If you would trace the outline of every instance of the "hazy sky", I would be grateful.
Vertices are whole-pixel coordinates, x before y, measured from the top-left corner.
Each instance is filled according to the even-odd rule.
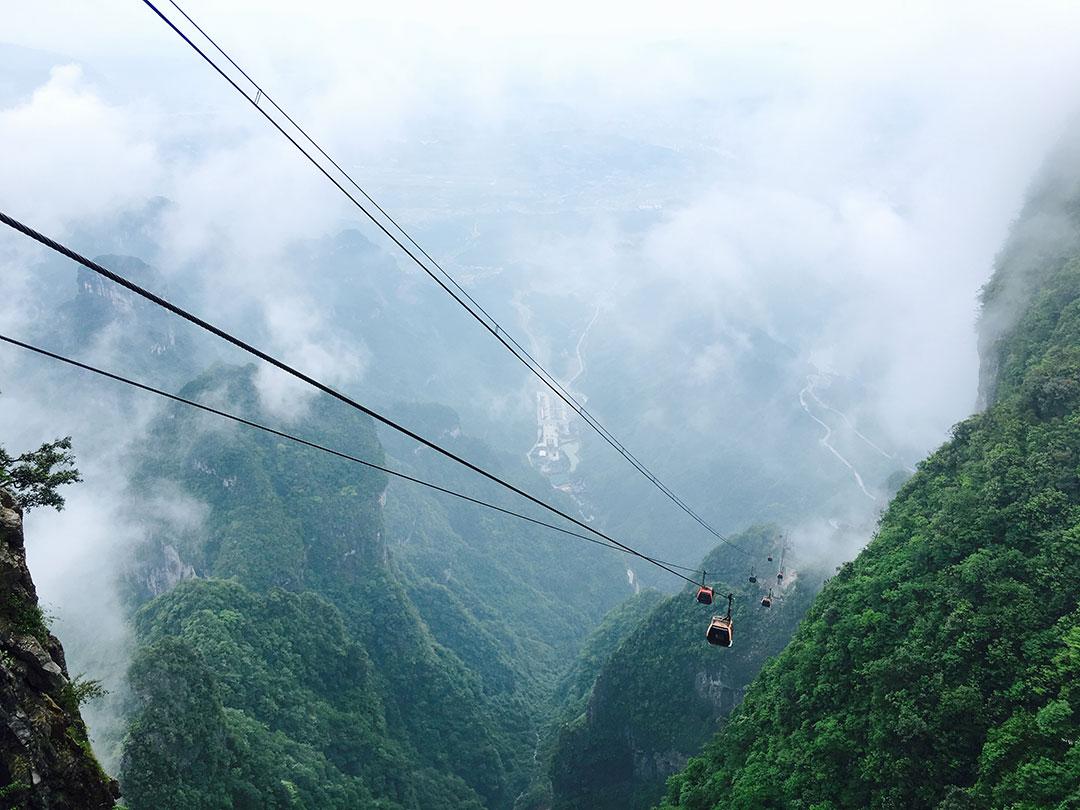
[[[1077,102],[1079,10],[1074,3],[744,3],[477,3],[191,2],[184,6],[428,244],[441,252],[471,229],[522,288],[557,288],[590,303],[604,297],[634,325],[635,337],[662,336],[683,308],[708,310],[720,327],[732,316],[750,320],[827,369],[865,379],[877,388],[873,416],[918,451],[931,448],[974,399],[976,298],[1029,180]],[[0,163],[0,201],[6,210],[60,236],[159,194],[176,202],[159,234],[162,254],[152,258],[167,275],[213,256],[205,306],[223,319],[254,299],[280,350],[330,376],[355,377],[366,367],[363,347],[340,345],[299,275],[278,261],[285,245],[356,222],[356,212],[138,0],[42,1],[5,16],[1,113],[0,149],[19,158]],[[0,315],[12,327],[24,316],[26,245],[6,234],[0,244],[7,260]],[[650,292],[659,279],[669,287],[663,316]],[[509,208],[544,215],[505,223],[497,216]],[[487,300],[496,311],[514,316],[507,300]],[[717,364],[694,361],[697,374]]]

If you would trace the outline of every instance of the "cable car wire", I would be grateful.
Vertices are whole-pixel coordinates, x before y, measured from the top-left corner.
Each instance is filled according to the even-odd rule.
[[[2,334],[0,341],[10,344],[69,365],[158,396],[226,419],[293,442],[384,473],[389,475],[456,498],[466,502],[625,554],[629,552],[622,548],[603,541],[486,501],[470,496],[460,492],[375,463],[245,418],[146,384]],[[648,561],[660,563],[678,569],[694,572],[699,570],[650,556]]]
[[[364,190],[340,164],[336,161],[174,0],[168,1],[257,91],[252,97],[202,49],[150,0],[142,1],[149,8],[241,95],[358,208],[378,228],[467,312],[489,332],[535,376],[582,418],[611,446],[677,506],[717,539],[747,556],[751,554],[725,537],[702,518],[654,474],[591,414],[515,339],[380,205]],[[260,104],[260,99],[266,99],[308,143],[312,145],[395,229],[449,281],[450,286],[445,282],[333,176],[324,166],[274,119]]]
[[[704,520],[651,472],[594,417],[511,335],[377,202],[201,27],[173,0],[168,1],[256,90],[254,98],[245,93],[218,65],[149,0],[143,0],[156,14],[260,112],[303,154],[419,266],[550,389],[589,424],[597,433],[680,508],[722,542],[749,556],[748,552],[727,539]],[[484,317],[480,316],[432,273],[430,269],[406,248],[351,195],[258,104],[262,98],[266,99],[329,163],[403,235]]]
[[[174,0],[168,0],[173,7],[256,89],[254,100],[233,82],[234,87],[269,119],[268,114],[259,107],[260,99],[264,98],[370,203],[393,225],[395,229],[439,271],[462,296],[484,316],[490,324],[481,319],[451,291],[447,290],[461,306],[476,318],[521,362],[565,403],[580,416],[608,443],[666,495],[717,538],[737,549],[743,551],[706,523],[651,472],[620,442],[560,383],[466,290],[341,166],[241,66]],[[218,66],[199,49],[148,0],[143,0],[180,36],[220,73],[228,79]],[[429,268],[410,256],[426,272],[434,278]],[[314,161],[299,145],[294,143],[308,159]]]
[[[0,334],[1,341],[109,379],[206,412],[296,443],[422,486],[476,505],[622,553],[629,553],[624,549],[595,538],[462,493],[291,434],[245,418],[79,361],[37,346]],[[648,560],[687,570],[695,570],[649,556]]]
[[[316,379],[184,309],[149,291],[0,211],[0,222],[80,264],[95,273],[112,281],[208,332],[300,380],[377,421],[552,513],[650,563],[688,582],[694,581],[670,567],[655,560],[595,528],[549,504],[524,490],[413,431]]]

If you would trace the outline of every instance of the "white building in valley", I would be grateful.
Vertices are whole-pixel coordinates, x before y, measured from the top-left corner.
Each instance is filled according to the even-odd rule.
[[[572,440],[570,429],[571,411],[567,405],[548,391],[540,390],[536,395],[537,438],[535,444],[528,454],[531,463],[546,473],[563,470],[569,463],[563,450],[564,443]]]

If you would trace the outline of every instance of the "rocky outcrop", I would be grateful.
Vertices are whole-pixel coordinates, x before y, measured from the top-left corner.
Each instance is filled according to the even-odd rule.
[[[61,644],[46,628],[25,558],[21,511],[8,493],[0,489],[0,807],[11,808],[99,810],[113,807],[119,794],[117,784],[102,771],[91,750],[86,728],[79,712],[77,690],[69,678]]]
[[[182,581],[197,578],[194,567],[183,560],[175,547],[167,543],[162,543],[160,556],[155,565],[148,565],[142,579],[142,584],[149,597],[155,597],[168,592]]]
[[[132,363],[132,373],[154,373],[156,379],[176,388],[194,375],[197,370],[192,358],[198,356],[196,348],[199,339],[179,327],[175,317],[117,284],[80,267],[77,272],[74,297],[59,306],[51,316],[41,322],[42,337],[47,335],[58,350],[77,355],[100,343],[107,344],[119,335],[124,335],[125,346]],[[152,267],[132,256],[106,255],[95,258],[105,267],[159,294],[168,296],[168,287],[160,273]]]

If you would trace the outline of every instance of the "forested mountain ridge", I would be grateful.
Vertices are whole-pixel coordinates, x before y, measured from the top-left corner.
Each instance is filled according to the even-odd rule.
[[[411,584],[410,596],[436,637],[482,676],[489,693],[526,700],[525,714],[546,715],[561,673],[583,639],[611,607],[633,592],[626,580],[627,555],[603,550],[574,538],[503,517],[460,500],[443,497],[392,479],[387,489],[384,512],[387,546],[397,567]],[[530,491],[547,492],[546,498],[571,515],[580,510],[571,497],[554,489],[520,456],[497,450],[463,432],[456,413],[445,406],[400,406],[409,423],[459,454],[501,471],[510,480],[527,483]],[[416,443],[386,431],[379,436],[397,468],[426,479],[450,484],[456,491],[514,509],[521,505],[474,476],[452,467]]]
[[[348,807],[373,802],[392,807],[511,807],[537,771],[540,730],[554,710],[556,683],[584,637],[610,607],[632,592],[622,556],[540,527],[524,524],[379,473],[170,405],[141,428],[150,441],[133,446],[123,465],[129,489],[124,520],[139,524],[143,538],[119,549],[125,620],[133,628],[134,660],[127,677],[97,711],[116,721],[94,741],[126,785],[125,801],[130,808],[234,805]],[[182,395],[270,424],[509,508],[515,500],[392,433],[377,436],[371,423],[330,402],[298,396],[286,413],[269,410],[256,367],[218,364],[193,379],[183,357],[191,345],[158,313],[82,274],[72,274],[76,296],[52,310],[53,340],[72,353],[104,351],[127,330],[135,335],[130,361],[134,376],[175,381]],[[576,513],[580,507],[530,469],[523,456],[494,449],[463,430],[456,412],[443,406],[398,403],[393,411],[410,426]],[[70,382],[98,407],[133,419],[146,402],[126,391],[77,377]],[[129,255],[104,259],[156,287],[163,282],[155,269]]]
[[[318,454],[267,435],[211,421],[185,408],[170,407],[149,427],[156,443],[141,456],[135,482],[137,503],[170,503],[173,512],[191,512],[184,521],[168,515],[155,524],[130,567],[128,591],[138,649],[129,677],[131,697],[123,709],[128,725],[120,775],[130,807],[266,806],[510,807],[528,784],[556,679],[589,627],[625,592],[620,588],[593,588],[622,578],[620,557],[535,527],[525,528],[462,503],[391,481],[385,474]],[[407,442],[392,443],[400,458],[388,461],[371,422],[318,398],[291,428],[299,434],[370,460],[430,476],[435,461]],[[252,367],[217,366],[182,388],[182,395],[203,402],[227,402],[230,410],[266,422]],[[511,461],[454,429],[444,439],[496,470]],[[416,409],[409,419],[437,435],[441,420],[457,424],[448,409]],[[445,483],[499,501],[475,483],[451,479],[435,465]],[[556,552],[573,565],[548,565]]]
[[[568,706],[570,713],[560,729],[551,755],[550,772],[554,808],[646,808],[662,795],[666,778],[681,767],[714,734],[718,726],[741,700],[746,688],[766,660],[784,647],[824,579],[823,572],[788,565],[785,585],[778,587],[774,570],[759,572],[758,583],[748,583],[749,558],[721,544],[701,562],[715,586],[718,600],[711,608],[697,603],[690,585],[643,612],[601,663],[589,669],[593,676],[586,696]],[[778,556],[782,541],[776,526],[756,526],[732,538],[732,542],[763,562],[769,553]],[[704,633],[711,615],[725,612],[727,592],[734,593],[735,646],[719,650],[705,642]],[[760,606],[760,599],[771,590],[775,592],[772,609]]]
[[[322,457],[263,435],[206,424],[188,410],[172,410],[153,430],[162,451],[144,458],[142,478],[149,491],[163,481],[172,482],[210,511],[194,531],[176,532],[163,527],[132,576],[135,599],[150,598],[135,617],[140,648],[129,677],[135,700],[121,774],[132,808],[162,806],[169,796],[190,795],[190,806],[221,806],[246,801],[273,808],[299,801],[322,807],[351,807],[377,800],[387,807],[427,807],[439,797],[453,797],[454,806],[506,806],[510,800],[507,769],[516,756],[511,735],[502,728],[515,719],[486,703],[477,677],[431,637],[389,561],[384,542],[380,502],[386,485],[385,474]],[[300,430],[379,463],[384,457],[370,420],[344,415],[318,400]],[[260,413],[251,368],[218,367],[182,390],[196,400],[223,397],[241,413]],[[157,561],[155,548],[170,548],[196,575],[157,596],[146,589]],[[201,769],[182,768],[184,762],[200,762]]]
[[[924,461],[891,503],[871,544],[827,584],[788,648],[765,667],[725,729],[670,782],[663,808],[984,808],[1069,808],[1080,803],[1080,490],[1080,250],[1080,184],[1075,161],[1060,155],[1032,196],[984,294],[982,393],[988,409],[956,426],[950,441]]]

